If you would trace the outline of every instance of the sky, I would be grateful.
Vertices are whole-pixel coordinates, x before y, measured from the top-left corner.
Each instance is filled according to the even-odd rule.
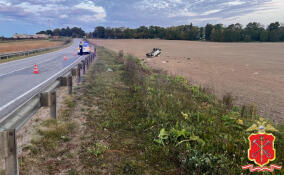
[[[42,30],[61,28],[69,26],[72,27],[76,26],[82,28],[86,31],[93,31],[94,27],[100,25],[114,27],[126,27],[135,28],[144,25],[146,26],[155,25],[166,27],[168,26],[181,25],[193,23],[193,25],[204,26],[208,23],[216,24],[221,23],[227,25],[234,23],[240,23],[244,25],[250,22],[259,22],[266,26],[272,22],[278,21],[284,23],[284,0],[0,0],[0,36],[11,36],[16,33],[21,33],[32,34]]]

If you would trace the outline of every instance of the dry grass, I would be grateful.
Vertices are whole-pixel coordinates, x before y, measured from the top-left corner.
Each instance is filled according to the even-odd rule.
[[[56,46],[63,45],[64,43],[65,42],[58,41],[40,40],[36,40],[34,41],[20,41],[12,42],[0,43],[0,54],[3,54],[15,52],[24,51],[36,49],[43,48],[55,47]]]

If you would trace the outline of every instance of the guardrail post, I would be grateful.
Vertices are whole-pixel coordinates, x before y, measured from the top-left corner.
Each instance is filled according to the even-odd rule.
[[[86,62],[87,61],[83,60],[83,74],[86,74]]]
[[[85,59],[87,70],[89,68],[89,64],[88,57]]]
[[[50,92],[45,92],[41,93],[41,99],[40,99],[42,107],[43,106],[49,106],[50,108],[50,115],[52,118],[57,119],[56,104],[56,91],[54,90]]]
[[[1,138],[0,147],[0,160],[4,160],[5,164],[5,168],[4,173],[7,175],[17,175],[19,174],[18,165],[17,149],[16,136],[16,130],[14,129],[8,129],[10,130],[1,131],[0,134],[0,140]]]
[[[6,167],[7,175],[17,175],[19,174],[18,167],[17,147],[16,138],[16,130],[14,129],[9,129],[11,130],[7,130],[8,134],[8,158],[6,160]]]
[[[58,79],[60,82],[60,86],[67,86],[68,84],[68,76],[61,76],[63,77],[59,77]]]
[[[52,91],[52,93],[51,91],[49,96],[50,100],[50,114],[52,118],[57,119],[56,103],[56,91]]]
[[[81,79],[81,64],[79,63],[77,67],[77,75],[78,85],[80,83]]]
[[[67,84],[68,88],[68,92],[71,96],[72,92],[72,88],[73,82],[71,74],[69,77],[68,75]]]
[[[82,60],[82,64],[83,74],[87,73],[86,72],[85,64],[85,60]]]
[[[2,173],[6,174],[5,168],[6,164],[6,159],[8,156],[8,149],[7,136],[7,132],[5,131],[0,131],[0,141],[1,139],[0,146],[0,164],[1,162],[0,167],[0,175],[1,173],[4,174]]]
[[[71,74],[72,76],[76,76],[76,68],[72,68],[71,70]]]

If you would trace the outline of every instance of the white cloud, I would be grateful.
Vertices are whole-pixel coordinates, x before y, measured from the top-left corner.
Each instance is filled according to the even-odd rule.
[[[197,14],[188,10],[189,9],[185,8],[171,13],[169,13],[168,17],[190,17],[197,16]]]
[[[221,19],[222,18],[216,17],[211,17],[207,18],[199,18],[188,21],[191,22],[195,22],[199,23],[200,22],[206,22],[207,23],[208,22],[217,21]]]
[[[28,2],[23,2],[14,6],[15,7],[19,7],[25,10],[26,11],[36,14],[40,12],[48,11],[53,10],[62,10],[68,8],[61,5],[52,4],[40,5],[36,4],[32,4]]]
[[[17,21],[17,16],[21,16],[23,20],[27,20],[33,23],[40,23],[38,24],[45,23],[49,19],[55,23],[61,24],[66,22],[73,23],[78,23],[78,21],[83,22],[90,22],[105,21],[106,15],[106,10],[101,6],[94,5],[96,4],[90,0],[80,0],[71,2],[67,2],[67,0],[48,0],[44,1],[44,3],[40,1],[35,3],[32,1],[20,1],[17,3],[11,0],[12,4],[6,0],[0,0],[0,11],[5,13],[6,17],[14,17]],[[64,21],[61,20],[64,19]]]
[[[94,14],[90,15],[84,15],[79,18],[82,21],[86,21],[84,22],[91,21],[101,21],[105,20],[106,16],[106,12],[104,8],[100,6],[96,6],[93,1],[84,1],[86,2],[82,2],[74,6],[74,8],[85,10],[88,10],[92,12]]]
[[[205,15],[204,16],[212,14],[217,13],[223,10],[221,9],[217,9],[215,10],[210,10],[202,13],[201,15]]]
[[[238,0],[234,1],[232,1],[224,3],[223,4],[223,5],[228,6],[235,6],[245,4],[245,2]]]
[[[0,5],[3,6],[11,6],[11,3],[9,1],[5,0],[0,0]]]
[[[69,16],[65,14],[58,16],[62,19],[68,18]]]
[[[253,21],[262,23],[267,25],[271,23],[276,21],[283,22],[284,16],[284,1],[282,0],[271,0],[273,1],[269,2],[263,4],[256,9],[258,10],[253,11],[250,13],[238,16],[234,19],[232,20],[228,20],[230,19],[223,21],[226,23],[232,23],[232,21],[236,21],[241,23],[241,24],[245,25],[250,22],[254,22]]]
[[[148,0],[143,0],[142,2],[138,3],[138,8],[144,10],[155,9],[159,10],[162,9],[169,8],[169,3],[166,1],[160,0],[162,1]]]

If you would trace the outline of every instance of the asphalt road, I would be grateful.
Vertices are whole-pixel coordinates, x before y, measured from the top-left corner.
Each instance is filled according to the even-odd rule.
[[[4,116],[15,109],[22,103],[32,97],[35,93],[39,92],[45,88],[49,84],[53,81],[57,79],[57,77],[67,72],[67,68],[71,68],[78,62],[86,56],[74,56],[80,41],[80,39],[75,39],[71,46],[54,52],[49,53],[31,57],[23,59],[0,64],[0,123]],[[33,74],[34,66],[37,63],[39,71],[39,74]],[[65,54],[68,60],[64,60],[64,56]]]

